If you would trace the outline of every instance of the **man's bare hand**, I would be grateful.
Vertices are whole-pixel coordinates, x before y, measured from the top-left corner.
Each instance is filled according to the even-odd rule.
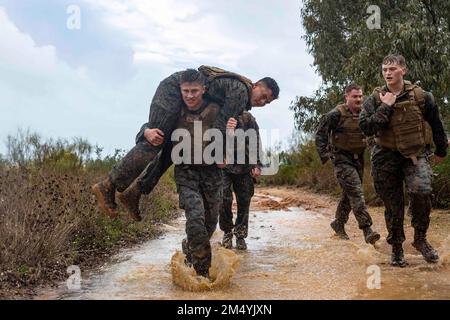
[[[229,118],[229,119],[226,126],[227,132],[228,133],[232,135],[234,132],[237,126],[237,120],[234,118]]]
[[[385,94],[381,93],[380,94],[380,100],[385,104],[389,106],[393,106],[395,104],[397,96],[390,92],[386,92]]]
[[[251,172],[251,176],[254,178],[258,178],[261,174],[261,169],[257,167],[256,167],[252,169]]]
[[[144,131],[144,135],[148,142],[154,146],[158,146],[162,144],[164,141],[164,134],[161,130],[157,128],[152,128],[154,129],[147,129]]]

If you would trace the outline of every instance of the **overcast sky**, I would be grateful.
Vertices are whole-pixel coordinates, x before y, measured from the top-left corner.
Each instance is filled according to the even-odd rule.
[[[8,134],[14,134],[19,127],[37,132],[46,137],[85,137],[92,143],[105,147],[106,152],[111,153],[117,148],[128,150],[133,146],[135,134],[148,117],[150,103],[158,83],[173,72],[205,64],[217,66],[240,73],[255,81],[267,75],[276,79],[281,89],[280,99],[264,108],[253,109],[261,128],[267,130],[280,129],[280,141],[286,143],[292,134],[294,127],[293,115],[289,108],[290,102],[298,95],[311,95],[321,82],[311,66],[312,60],[301,37],[303,32],[300,19],[300,1],[246,0],[213,1],[205,0],[0,0],[0,154],[5,152],[5,141]],[[75,26],[70,5],[78,6],[81,14],[80,29],[67,28],[68,19]]]

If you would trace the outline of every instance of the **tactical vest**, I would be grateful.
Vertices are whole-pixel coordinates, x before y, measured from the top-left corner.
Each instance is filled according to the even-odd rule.
[[[219,105],[211,102],[199,113],[193,113],[188,110],[186,106],[183,107],[180,117],[177,124],[177,129],[186,129],[190,136],[191,142],[191,164],[195,164],[194,151],[201,151],[202,159],[202,163],[204,163],[203,158],[203,153],[205,149],[211,142],[209,141],[202,141],[206,131],[213,128],[217,116],[220,110]],[[194,129],[195,122],[197,122],[200,121],[202,130],[201,133],[201,137],[195,137],[196,133]],[[174,146],[182,142],[181,138],[179,142],[174,142]],[[197,142],[202,143],[197,146]]]
[[[207,80],[207,84],[218,78],[231,78],[236,79],[243,83],[246,86],[249,98],[249,101],[251,101],[251,95],[253,86],[253,82],[249,79],[241,75],[231,72],[222,69],[217,67],[201,65],[198,69],[206,78]]]
[[[344,104],[336,107],[336,110],[340,112],[340,120],[338,125],[336,129],[331,132],[331,145],[337,148],[351,153],[357,155],[363,153],[366,147],[366,139],[359,126],[359,117],[354,115],[348,110]]]
[[[376,143],[383,147],[400,152],[406,158],[410,158],[415,164],[417,161],[417,156],[421,153],[425,146],[432,143],[432,130],[429,124],[425,120],[423,116],[425,109],[425,94],[422,88],[405,80],[405,90],[408,95],[408,100],[396,103],[393,107],[394,112],[390,120],[388,128],[379,130],[375,138]],[[376,88],[373,93],[378,105],[381,104],[380,94],[383,88]]]

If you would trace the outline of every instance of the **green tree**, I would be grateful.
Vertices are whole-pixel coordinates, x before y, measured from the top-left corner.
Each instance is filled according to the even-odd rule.
[[[450,87],[450,1],[446,0],[358,0],[354,1],[334,0],[304,0],[301,15],[305,33],[304,38],[314,59],[314,65],[323,82],[321,86],[312,97],[299,96],[292,102],[291,107],[295,114],[296,127],[306,132],[313,132],[321,115],[331,109],[343,100],[343,88],[352,81],[363,86],[366,96],[375,88],[384,82],[381,76],[381,62],[384,56],[390,53],[404,54],[408,64],[409,72],[406,78],[414,82],[419,81],[424,89],[433,93],[442,113],[446,126],[450,128]],[[375,6],[379,7],[381,28],[372,28],[376,12],[369,10]]]

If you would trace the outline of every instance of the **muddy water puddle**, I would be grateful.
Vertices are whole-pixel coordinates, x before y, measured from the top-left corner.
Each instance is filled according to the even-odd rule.
[[[441,262],[437,265],[430,265],[414,252],[408,249],[406,257],[410,265],[404,269],[397,269],[389,266],[389,248],[382,237],[380,246],[376,249],[363,243],[359,230],[350,230],[351,241],[338,240],[330,230],[330,209],[305,210],[300,208],[286,208],[282,210],[261,210],[250,213],[249,236],[247,240],[248,251],[235,250],[221,261],[239,261],[233,265],[232,276],[222,285],[195,292],[183,289],[173,282],[171,260],[176,252],[181,250],[181,242],[185,235],[183,217],[166,226],[166,235],[132,249],[125,250],[114,258],[112,262],[93,274],[82,274],[82,285],[80,290],[69,290],[63,283],[59,289],[45,292],[38,299],[245,299],[426,299],[433,298],[450,299],[450,274],[449,265],[450,238],[440,240]],[[212,239],[214,252],[219,249],[222,232],[218,229]],[[380,282],[373,281],[373,267],[380,275]],[[280,198],[260,196],[261,200],[280,201]],[[373,283],[379,283],[380,290],[373,287]]]

